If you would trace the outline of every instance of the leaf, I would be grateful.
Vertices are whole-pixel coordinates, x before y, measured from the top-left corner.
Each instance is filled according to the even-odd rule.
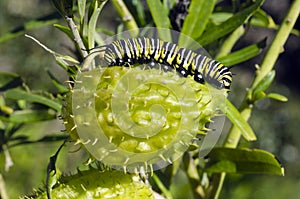
[[[63,69],[67,70],[69,65],[67,62],[71,62],[73,64],[79,64],[79,61],[72,57],[67,55],[63,55],[56,52],[52,50],[43,44],[35,38],[29,35],[25,34],[25,36],[33,40],[34,41],[45,50],[51,54],[55,57],[55,59],[60,66],[62,66]]]
[[[196,39],[200,44],[204,46],[226,35],[245,23],[248,19],[262,4],[264,0],[257,0],[257,1],[240,12],[237,13],[224,22],[219,25],[212,25],[208,27],[206,31],[202,34],[202,36]]]
[[[171,26],[168,14],[164,8],[164,7],[161,1],[159,0],[147,0],[147,3],[151,13],[153,19],[155,24],[156,24],[156,27],[160,28],[164,28],[169,29]],[[165,31],[165,30],[162,32],[158,29],[159,34],[162,40],[167,41],[171,41],[171,36],[170,32]]]
[[[249,124],[243,118],[240,113],[236,108],[230,101],[226,99],[226,110],[221,110],[226,113],[227,117],[231,120],[232,123],[238,127],[241,132],[242,136],[248,141],[252,141],[256,140],[256,136],[253,131]]]
[[[136,17],[142,26],[145,26],[146,22],[145,6],[144,6],[142,1],[138,0],[133,0],[131,1],[132,5],[136,11],[137,15],[137,17]]]
[[[89,18],[88,27],[88,48],[91,49],[94,47],[95,41],[95,32],[97,21],[101,10],[102,9],[98,8],[98,4],[97,1],[94,1],[95,5],[91,6],[91,7],[95,8],[89,12],[91,12],[91,14]]]
[[[224,172],[229,173],[239,173],[243,174],[248,173],[273,174],[283,176],[284,174],[284,170],[280,163],[273,154],[262,150],[256,149],[249,149],[217,148],[213,148],[211,152],[209,153],[208,158],[208,162],[206,166],[206,172],[211,173],[220,173]]]
[[[66,86],[62,84],[62,83],[58,81],[56,77],[48,70],[47,71],[47,72],[50,77],[52,81],[52,82],[57,89],[58,89],[59,93],[63,94],[68,92],[69,90],[70,89],[66,88]]]
[[[41,138],[40,138],[36,140],[29,140],[28,136],[24,136],[24,135],[22,136],[17,136],[10,138],[11,141],[15,141],[14,143],[9,145],[10,147],[11,148],[15,146],[17,146],[27,144],[31,144],[45,142],[52,142],[64,140],[68,138],[68,135],[46,135]]]
[[[6,97],[11,99],[20,100],[25,100],[31,102],[33,102],[45,105],[59,112],[60,112],[61,108],[61,104],[58,103],[52,100],[40,95],[29,93],[25,91],[18,89],[11,89],[6,92]]]
[[[65,26],[58,24],[53,24],[53,26],[63,32],[72,40],[74,40],[74,37],[70,29],[66,26]]]
[[[77,2],[78,8],[78,12],[80,20],[80,24],[82,25],[84,21],[85,12],[86,0],[78,0]]]
[[[0,37],[0,44],[4,42],[15,38],[19,36],[24,35],[27,31],[36,29],[53,24],[57,22],[60,17],[56,12],[46,16],[45,16],[41,18],[32,20],[25,23],[21,26],[16,28],[8,33],[5,34]]]
[[[288,98],[280,94],[276,93],[271,93],[267,94],[267,97],[273,99],[283,102],[289,101],[288,100]]]
[[[186,35],[191,37],[194,39],[199,38],[202,34],[204,30],[214,8],[214,6],[216,2],[216,0],[205,1],[201,0],[192,0],[188,10],[189,14],[187,16],[183,24],[182,30],[181,32]]]
[[[9,116],[9,120],[10,122],[19,123],[25,123],[41,121],[48,120],[56,118],[56,115],[54,111],[46,110],[21,110],[19,111],[15,111]]]
[[[252,95],[252,99],[250,100],[255,101],[256,101],[261,94],[261,92],[263,92],[271,85],[274,80],[275,76],[275,71],[273,70],[269,72],[257,85],[253,90]]]
[[[213,13],[210,17],[211,22],[216,25],[219,25],[228,19],[233,16],[233,13],[225,12],[215,12],[217,13]]]
[[[259,9],[254,13],[253,17],[250,22],[252,26],[258,26],[268,28],[273,28],[273,29],[277,28],[277,26],[271,16],[266,13],[266,12],[261,9]]]
[[[73,13],[72,6],[73,8],[73,0],[51,0],[51,2],[52,2],[54,6],[61,15],[61,16],[66,17],[64,16],[72,17]]]
[[[23,82],[19,75],[15,73],[0,72],[0,91],[4,91],[8,89],[14,88],[23,84],[21,83]]]
[[[242,62],[250,59],[258,55],[261,51],[266,45],[266,38],[256,44],[251,45],[239,50],[232,53],[223,57],[217,59],[218,61],[227,66],[231,66]]]

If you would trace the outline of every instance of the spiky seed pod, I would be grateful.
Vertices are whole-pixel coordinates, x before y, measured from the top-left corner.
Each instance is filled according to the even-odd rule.
[[[50,192],[52,198],[57,199],[87,199],[85,198],[94,199],[104,199],[108,198],[121,199],[127,198],[144,199],[153,199],[153,193],[149,185],[147,185],[140,181],[138,176],[133,174],[125,174],[122,172],[114,170],[115,171],[101,171],[94,169],[88,169],[90,170],[80,172],[74,175],[66,176],[62,176],[58,179],[57,183],[53,186]],[[28,199],[32,198],[39,199],[48,199],[45,191],[40,190],[36,192],[35,196],[24,197],[24,199]]]
[[[219,105],[223,103],[227,93],[225,89],[218,90],[206,84],[200,84],[189,78],[181,78],[173,72],[166,72],[156,69],[149,69],[121,67],[110,67],[86,72],[80,74],[63,110],[63,116],[67,130],[73,139],[82,143],[92,156],[109,166],[131,172],[138,172],[142,169],[147,171],[161,168],[171,163],[178,158],[186,151],[197,134],[205,134],[205,124],[217,113]]]

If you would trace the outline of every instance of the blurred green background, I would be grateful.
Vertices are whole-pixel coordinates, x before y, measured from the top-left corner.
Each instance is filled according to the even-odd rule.
[[[291,34],[282,54],[276,64],[276,81],[269,90],[280,93],[288,97],[289,101],[285,103],[274,101],[268,99],[260,101],[256,106],[250,122],[258,137],[257,141],[253,143],[242,142],[241,144],[266,150],[276,155],[285,168],[285,177],[266,175],[229,175],[225,182],[224,188],[221,194],[221,198],[270,198],[279,199],[288,197],[289,199],[300,198],[300,135],[300,85],[299,81],[300,65],[300,37]],[[22,35],[14,39],[0,43],[0,71],[15,72],[21,75],[25,81],[32,89],[45,90],[55,90],[46,71],[50,70],[62,81],[67,80],[67,75],[55,62],[52,56],[31,40]],[[50,155],[54,154],[61,143],[57,142],[50,144],[35,144],[14,147],[10,151],[14,165],[8,172],[4,172],[4,156],[0,153],[0,170],[5,180],[8,192],[11,198],[16,198],[20,195],[32,193],[33,188],[37,188],[43,185],[46,175],[46,169]],[[37,18],[47,16],[55,11],[49,1],[39,0],[28,0],[20,1],[0,0],[0,37],[10,31],[15,30],[26,22]],[[229,96],[230,100],[238,105],[246,92],[242,89],[250,85],[254,74],[254,65],[261,62],[261,55],[232,69],[234,73],[232,91]],[[44,44],[62,54],[71,54],[72,44],[64,34],[49,25],[27,33],[37,38]],[[33,138],[37,136],[58,133],[65,128],[59,119],[53,121],[29,125],[19,130]],[[58,168],[67,173],[76,173],[76,167],[86,160],[87,155],[76,153],[69,154],[66,148],[59,157]],[[272,0],[266,0],[262,8],[272,16],[277,24],[281,22],[292,1]],[[276,31],[250,27],[248,31],[235,48],[239,48],[259,41],[267,36],[269,44]],[[100,18],[99,25],[113,31],[120,22],[111,4],[108,2]],[[295,29],[300,29],[299,18]]]

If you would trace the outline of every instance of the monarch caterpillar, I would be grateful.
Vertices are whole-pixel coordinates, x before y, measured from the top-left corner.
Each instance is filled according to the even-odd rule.
[[[104,48],[96,52],[104,52],[104,59],[109,66],[122,66],[138,64],[149,64],[153,66],[157,63],[165,66],[169,67],[175,69],[178,73],[184,77],[188,77],[191,76],[197,82],[202,83],[206,82],[212,85],[218,89],[229,89],[232,81],[232,75],[229,68],[214,60],[204,55],[198,54],[191,50],[185,48],[181,48],[176,44],[158,39],[143,37],[136,38],[133,38],[117,40],[107,45],[100,46],[99,48]]]

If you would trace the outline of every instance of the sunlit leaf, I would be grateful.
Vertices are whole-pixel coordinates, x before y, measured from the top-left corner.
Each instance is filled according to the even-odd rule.
[[[225,56],[226,57],[221,57],[217,59],[218,61],[227,66],[231,66],[242,62],[250,59],[258,55],[261,51],[266,45],[266,39],[263,40],[259,42],[259,43],[248,46],[242,49],[236,51],[230,54]]]
[[[280,94],[276,93],[271,93],[267,94],[267,97],[273,99],[283,102],[289,101],[288,100],[288,98]]]
[[[262,9],[258,9],[254,14],[253,17],[250,22],[251,22],[251,25],[263,27],[268,28],[277,28],[277,26],[276,24],[270,15],[269,15],[264,11]]]
[[[228,19],[233,16],[233,13],[225,12],[215,12],[217,13],[213,13],[210,17],[211,22],[216,25],[219,25]]]
[[[156,24],[156,27],[169,29],[171,26],[168,14],[164,8],[164,6],[160,0],[147,0],[147,3],[151,13],[153,19],[155,24]],[[159,33],[161,38],[162,39],[166,41],[171,41],[171,35],[164,31],[163,33]]]
[[[197,38],[197,40],[200,44],[204,46],[226,35],[234,30],[246,22],[249,18],[262,4],[264,0],[257,0],[257,1],[243,10],[237,13],[219,25],[212,25],[208,27],[207,28],[200,38]]]
[[[92,9],[90,9],[90,13],[88,25],[88,48],[91,49],[94,47],[95,39],[95,32],[97,21],[101,10],[102,9],[98,8],[98,4],[97,1],[93,1],[92,6],[91,4]]]
[[[83,24],[85,13],[86,4],[86,0],[77,0],[78,10],[78,12],[80,20],[81,25]]]
[[[275,71],[273,70],[269,72],[257,85],[253,90],[252,95],[252,100],[254,101],[259,98],[256,96],[260,95],[260,93],[265,91],[270,86],[274,80],[275,76]]]
[[[204,30],[212,12],[213,11],[216,0],[205,1],[201,0],[193,0],[195,1],[191,1],[188,12],[189,12],[183,24],[182,31],[181,30],[182,33],[191,37],[195,39],[199,38],[202,34]]]
[[[274,155],[268,152],[262,150],[254,149],[252,150],[248,149],[244,149],[236,148],[238,149],[228,148],[213,148],[211,152],[208,155],[208,163],[205,170],[209,173],[220,173],[224,172],[229,173],[243,173],[241,174],[249,173],[272,174],[284,176],[284,170],[279,162]]]
[[[252,141],[256,140],[256,136],[253,131],[249,124],[243,118],[240,113],[234,105],[228,100],[226,100],[226,110],[221,110],[226,113],[226,116],[230,119],[232,123],[238,127],[241,132],[242,136],[248,141]]]

